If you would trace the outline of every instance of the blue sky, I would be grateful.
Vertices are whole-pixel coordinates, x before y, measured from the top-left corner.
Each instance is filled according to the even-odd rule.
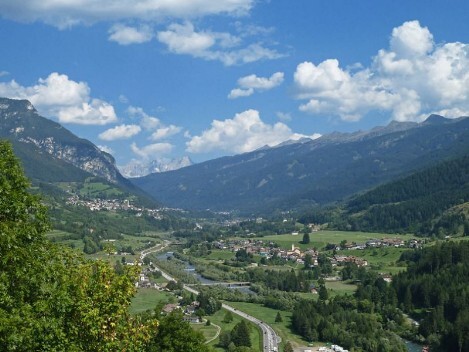
[[[335,131],[354,131],[386,124],[392,120],[421,121],[432,112],[452,118],[469,114],[469,1],[285,0],[38,0],[0,0],[0,96],[31,100],[41,114],[61,123],[80,137],[86,138],[113,154],[121,166],[133,159],[142,160],[188,155],[197,162],[220,156],[240,153],[302,137],[314,138]]]

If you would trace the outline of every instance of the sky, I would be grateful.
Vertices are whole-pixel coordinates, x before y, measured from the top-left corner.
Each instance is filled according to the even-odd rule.
[[[60,123],[80,137],[88,139],[115,157],[119,166],[135,160],[147,161],[162,158],[177,158],[187,155],[195,162],[252,151],[266,145],[273,146],[287,140],[318,137],[335,131],[350,132],[387,124],[391,121],[422,121],[433,112],[451,118],[469,115],[469,2],[459,0],[393,1],[358,0],[14,0],[0,0],[0,96],[30,100],[41,115]]]

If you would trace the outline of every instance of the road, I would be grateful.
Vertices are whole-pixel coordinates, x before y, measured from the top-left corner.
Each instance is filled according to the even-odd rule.
[[[222,306],[225,309],[254,323],[261,329],[263,337],[263,352],[267,352],[278,351],[278,345],[279,339],[272,327],[260,320],[254,317],[231,306],[223,303]],[[167,243],[163,245],[158,245],[147,249],[141,252],[140,257],[141,263],[143,260],[147,255],[151,253],[160,251],[169,245]],[[163,271],[159,268],[157,268],[162,274],[165,279],[169,281],[178,281],[168,274]],[[199,292],[193,288],[189,286],[184,285],[183,288],[189,292],[190,292],[198,296]]]

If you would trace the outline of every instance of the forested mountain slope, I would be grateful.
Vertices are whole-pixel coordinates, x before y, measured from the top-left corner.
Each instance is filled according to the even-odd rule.
[[[289,209],[338,201],[355,194],[446,159],[461,155],[469,150],[469,118],[462,118],[451,120],[433,115],[421,124],[392,122],[389,126],[352,134],[334,134],[322,137],[316,140],[302,141],[272,148],[265,148],[245,154],[216,159],[167,173],[150,175],[146,177],[132,180],[135,184],[168,205],[193,209],[232,210],[239,210],[243,212],[270,212],[275,209]]]
[[[458,227],[465,225],[469,226],[468,208],[469,196],[469,153],[463,157],[440,164],[436,166],[414,174],[403,179],[381,186],[350,201],[347,206],[347,213],[355,227],[372,231],[414,232],[423,233],[437,231],[441,226],[448,235],[458,231]]]

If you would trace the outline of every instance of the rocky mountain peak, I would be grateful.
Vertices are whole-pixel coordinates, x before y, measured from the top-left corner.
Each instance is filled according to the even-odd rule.
[[[23,146],[32,152],[31,148],[40,153],[46,153],[59,160],[70,164],[95,176],[101,177],[112,183],[119,183],[124,181],[124,179],[114,164],[114,159],[111,155],[102,152],[92,143],[78,137],[59,124],[55,122],[40,116],[32,104],[26,100],[17,100],[5,98],[0,98],[0,138],[8,139],[19,147]]]

